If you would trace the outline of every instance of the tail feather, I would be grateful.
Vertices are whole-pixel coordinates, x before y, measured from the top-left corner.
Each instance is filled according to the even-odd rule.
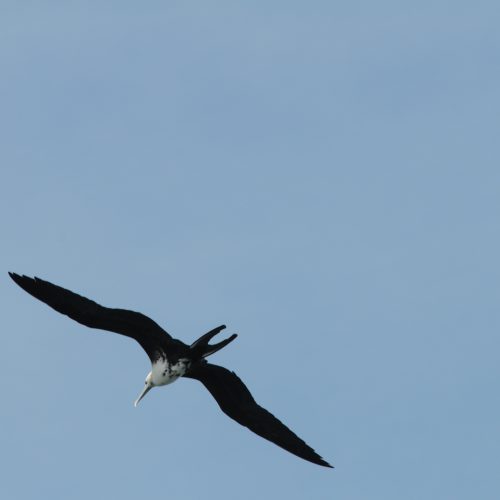
[[[221,331],[227,327],[225,325],[221,325],[205,334],[195,341],[190,347],[191,353],[194,358],[204,358],[218,351],[227,345],[234,340],[237,336],[237,334],[233,334],[228,338],[218,343],[214,344],[209,344],[210,340]]]

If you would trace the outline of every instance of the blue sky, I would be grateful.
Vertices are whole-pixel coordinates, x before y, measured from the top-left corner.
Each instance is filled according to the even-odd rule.
[[[2,499],[129,499],[157,495],[186,499],[251,499],[260,498],[370,500],[498,498],[500,461],[499,340],[500,269],[499,66],[498,4],[494,2],[252,2],[101,2],[4,2],[0,7],[1,248],[2,346],[0,353]],[[223,322],[240,337],[212,360],[237,371],[258,399],[336,467],[333,471],[311,465],[258,438],[223,415],[202,385],[188,379],[151,392],[136,410],[132,405],[149,370],[149,359],[132,340],[87,329],[54,312],[14,286],[6,274],[9,270],[48,279],[111,306],[145,312],[186,343]]]

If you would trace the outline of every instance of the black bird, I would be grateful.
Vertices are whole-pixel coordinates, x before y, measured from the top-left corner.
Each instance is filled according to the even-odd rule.
[[[224,324],[208,332],[190,345],[173,338],[154,321],[141,313],[128,310],[103,307],[95,302],[61,287],[40,279],[9,273],[10,277],[27,292],[59,312],[88,327],[110,331],[133,338],[141,345],[151,360],[152,368],[146,378],[144,388],[134,404],[136,406],[151,388],[172,383],[180,377],[185,377],[199,380],[213,396],[224,413],[255,433],[303,459],[325,467],[332,467],[301,439],[268,411],[257,404],[248,389],[236,374],[220,366],[206,362],[205,358],[223,348],[237,337],[236,333],[219,343],[209,344],[210,340],[225,328]]]

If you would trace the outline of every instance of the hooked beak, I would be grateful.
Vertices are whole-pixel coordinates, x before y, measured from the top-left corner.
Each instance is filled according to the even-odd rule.
[[[137,407],[138,404],[141,400],[153,386],[154,385],[147,383],[139,396],[134,403],[134,407]]]

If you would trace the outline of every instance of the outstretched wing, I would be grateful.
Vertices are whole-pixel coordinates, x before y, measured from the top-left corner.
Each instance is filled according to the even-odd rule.
[[[170,349],[175,349],[180,342],[174,339],[154,321],[145,315],[134,311],[104,307],[91,300],[42,279],[23,276],[13,273],[9,273],[10,277],[24,290],[57,311],[88,327],[110,331],[133,338],[142,346],[152,361],[158,356],[158,350],[162,348],[166,353]]]
[[[215,399],[223,412],[231,418],[260,436],[272,442],[286,450],[310,462],[327,467],[332,467],[301,439],[268,411],[257,404],[248,389],[236,374],[220,366],[208,363],[204,363],[195,366],[185,377],[196,379],[202,382]]]

